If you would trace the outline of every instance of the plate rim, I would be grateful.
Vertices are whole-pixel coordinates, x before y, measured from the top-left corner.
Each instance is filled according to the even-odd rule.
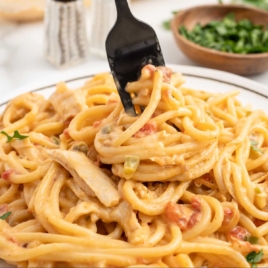
[[[223,71],[201,67],[184,65],[172,64],[167,64],[167,67],[169,67],[175,72],[180,72],[184,75],[216,81],[231,85],[240,87],[241,88],[254,93],[263,97],[268,98],[268,86],[265,85],[251,79],[234,74]],[[1,97],[0,107],[8,103],[12,99],[21,94],[43,90],[48,88],[55,87],[57,83],[63,81],[67,83],[73,82],[79,80],[91,78],[97,72],[81,71],[77,73],[70,75],[66,75],[65,79],[58,79],[54,77],[53,79],[46,79],[46,81],[39,81],[27,84],[19,87],[15,89]],[[104,68],[100,73],[109,72],[108,68]]]

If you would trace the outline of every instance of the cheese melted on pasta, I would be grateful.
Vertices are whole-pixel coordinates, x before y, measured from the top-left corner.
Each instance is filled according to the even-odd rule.
[[[58,84],[55,93],[47,100],[35,93],[27,93],[10,101],[0,118],[0,217],[0,258],[19,267],[237,267],[250,267],[257,264],[260,268],[268,265],[268,160],[268,116],[262,111],[243,106],[235,97],[240,93],[236,91],[225,94],[217,93],[212,94],[183,87],[183,77],[179,74],[172,74],[168,68],[157,68],[149,65],[144,67],[139,80],[128,84],[126,89],[133,97],[133,104],[144,109],[137,117],[131,117],[123,111],[111,74],[96,75],[81,88],[72,91],[63,83]]]

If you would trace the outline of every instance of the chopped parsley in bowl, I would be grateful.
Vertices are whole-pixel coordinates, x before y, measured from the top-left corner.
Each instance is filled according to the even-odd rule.
[[[172,33],[179,48],[186,56],[203,66],[210,68],[222,70],[241,75],[251,75],[260,73],[268,70],[268,33],[267,29],[268,21],[268,12],[255,8],[238,5],[227,5],[209,5],[195,6],[191,8],[180,11],[174,17],[171,22]]]
[[[244,19],[237,21],[235,19],[235,15],[232,13],[230,13],[221,20],[214,20],[202,26],[200,23],[197,23],[192,30],[187,30],[185,26],[180,26],[179,29],[180,34],[189,40],[204,47],[224,52],[230,52],[234,53],[247,54],[268,52],[268,30],[264,29],[263,25],[257,25],[253,23],[248,19]]]

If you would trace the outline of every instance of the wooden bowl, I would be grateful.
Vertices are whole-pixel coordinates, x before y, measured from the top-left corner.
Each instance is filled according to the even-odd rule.
[[[192,42],[181,35],[178,30],[180,26],[184,25],[190,31],[198,23],[204,25],[213,20],[221,20],[229,13],[234,13],[237,20],[248,19],[255,24],[263,25],[266,28],[268,24],[268,12],[254,8],[238,5],[206,5],[204,6],[197,6],[177,13],[171,23],[172,32],[179,47],[189,58],[206,67],[222,70],[241,75],[251,75],[263,72],[268,70],[268,53],[251,54],[247,55],[223,52],[206,48]]]

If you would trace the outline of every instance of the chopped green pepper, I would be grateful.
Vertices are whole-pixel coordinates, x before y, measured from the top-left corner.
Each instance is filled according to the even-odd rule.
[[[124,169],[124,173],[128,175],[132,175],[137,169],[140,161],[139,157],[135,156],[128,155],[130,156],[125,156]]]
[[[257,244],[258,242],[258,238],[251,235],[247,235],[245,238],[245,241],[247,241],[251,244]]]
[[[75,142],[72,147],[71,149],[74,151],[78,151],[84,153],[86,156],[88,152],[88,145],[84,142]]]

